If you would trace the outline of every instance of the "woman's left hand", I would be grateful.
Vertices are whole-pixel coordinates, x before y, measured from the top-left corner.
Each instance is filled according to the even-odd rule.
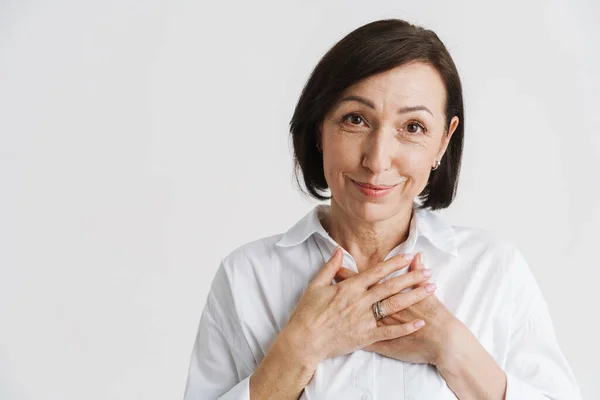
[[[426,363],[437,365],[444,353],[452,342],[452,336],[460,332],[459,321],[435,295],[430,295],[419,302],[399,312],[385,317],[377,322],[377,326],[401,324],[417,319],[425,320],[425,326],[412,334],[395,339],[376,342],[362,349],[375,352],[384,356],[412,363]],[[339,281],[346,279],[357,273],[342,267],[335,277]],[[421,253],[413,259],[409,271],[425,268],[421,259]],[[425,281],[414,287],[426,286],[429,281]]]

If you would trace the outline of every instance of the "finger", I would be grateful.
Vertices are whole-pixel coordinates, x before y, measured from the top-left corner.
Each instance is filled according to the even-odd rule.
[[[393,325],[387,325],[376,328],[373,334],[373,342],[378,342],[383,340],[387,340],[394,339],[401,337],[406,336],[422,328],[426,323],[422,320],[415,320],[410,322],[401,324]]]
[[[399,320],[391,317],[391,316],[387,316],[377,321],[378,326],[391,325],[396,325],[402,321]]]
[[[419,287],[414,289],[409,292],[397,294],[386,299],[381,302],[381,307],[384,315],[387,316],[394,314],[407,308],[415,304],[433,294],[437,288],[437,286],[434,282],[424,287]]]
[[[344,267],[341,267],[337,273],[335,277],[338,282],[342,281],[358,274],[356,272]]]
[[[373,352],[378,352],[378,342],[375,342],[367,346],[362,348],[361,350]]]
[[[379,284],[377,284],[368,290],[366,297],[368,303],[371,304],[377,301],[389,298],[391,296],[399,294],[405,289],[410,288],[424,281],[427,281],[431,275],[431,270],[416,270],[387,280]],[[409,293],[413,290],[406,292]]]
[[[375,284],[393,272],[401,269],[407,266],[414,257],[412,254],[400,254],[385,261],[372,268],[370,268],[356,277],[361,283],[361,285],[366,289]]]
[[[342,266],[343,254],[342,250],[339,246],[334,252],[330,259],[324,265],[312,281],[310,285],[317,286],[324,286],[329,285],[334,278],[336,274]]]
[[[421,270],[426,269],[426,267],[424,261],[425,257],[423,252],[420,252],[415,258],[411,264],[411,265],[408,270]],[[429,282],[425,280],[416,285],[416,287],[422,287],[426,286]]]

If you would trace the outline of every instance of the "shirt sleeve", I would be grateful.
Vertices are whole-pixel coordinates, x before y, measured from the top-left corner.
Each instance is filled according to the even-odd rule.
[[[244,344],[244,339],[242,335],[229,280],[226,272],[224,262],[219,268],[212,283],[205,307],[202,312],[190,362],[184,400],[250,400],[249,379],[255,368],[255,363],[251,351]]]
[[[514,249],[512,270],[514,294],[514,312],[505,369],[507,379],[506,400],[581,400],[580,393],[574,376],[559,346],[547,304],[533,275],[522,254],[518,249]]]

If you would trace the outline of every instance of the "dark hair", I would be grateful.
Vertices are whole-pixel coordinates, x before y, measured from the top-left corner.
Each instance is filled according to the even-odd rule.
[[[328,188],[324,173],[322,154],[317,146],[320,141],[320,125],[327,113],[345,89],[358,82],[373,75],[413,62],[424,62],[435,68],[440,74],[446,89],[445,110],[446,116],[445,129],[447,133],[452,116],[458,116],[459,124],[452,137],[439,167],[431,173],[426,186],[419,196],[422,201],[421,208],[440,209],[448,207],[453,201],[456,191],[462,155],[465,122],[461,82],[455,65],[445,46],[434,32],[398,19],[386,19],[372,22],[358,28],[347,35],[330,49],[317,64],[304,87],[290,122],[290,130],[293,140],[296,182],[302,191],[319,200],[331,199],[321,193]],[[306,191],[300,183],[299,171],[303,174]]]

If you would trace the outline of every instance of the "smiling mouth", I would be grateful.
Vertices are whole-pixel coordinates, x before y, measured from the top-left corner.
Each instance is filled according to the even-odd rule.
[[[367,183],[358,182],[351,179],[351,180],[355,186],[359,191],[363,195],[369,198],[376,199],[384,198],[386,196],[391,193],[398,184],[394,185],[375,185]]]
[[[353,180],[354,183],[359,186],[363,187],[367,189],[376,190],[388,190],[398,185],[374,185],[367,183],[358,182]]]

